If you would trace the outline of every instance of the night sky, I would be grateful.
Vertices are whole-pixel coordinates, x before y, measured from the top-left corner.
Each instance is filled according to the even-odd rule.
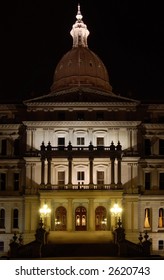
[[[110,82],[113,87],[113,92],[122,96],[138,99],[143,99],[164,100],[163,96],[164,88],[164,12],[162,6],[162,1],[154,1],[151,5],[150,1],[103,0],[99,1],[87,0],[53,0],[39,1],[35,0],[31,1],[24,0],[18,1],[6,1],[1,5],[0,18],[0,85],[0,96],[2,100],[11,101],[23,99],[24,100],[48,93],[51,85],[54,71],[57,64],[63,55],[72,48],[72,38],[70,35],[70,31],[76,19],[77,7],[79,1],[84,22],[87,26],[90,33],[88,40],[88,46],[93,51],[102,59],[108,70]]]

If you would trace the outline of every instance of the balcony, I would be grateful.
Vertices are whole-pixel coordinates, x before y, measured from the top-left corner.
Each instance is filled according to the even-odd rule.
[[[63,191],[61,190],[68,191],[66,190],[71,191],[69,190],[77,191],[100,190],[123,190],[123,188],[122,184],[100,184],[102,185],[94,184],[74,184],[56,185],[51,184],[49,185],[44,184],[46,185],[41,184],[39,189],[42,190],[58,190]]]
[[[115,147],[113,141],[110,146],[93,146],[91,142],[89,146],[72,146],[70,142],[68,146],[59,146],[55,147],[51,146],[50,141],[46,147],[43,142],[41,146],[41,149],[40,154],[42,159],[49,158],[70,158],[68,157],[76,158],[80,157],[85,158],[91,158],[89,157],[96,158],[101,158],[105,157],[110,158],[121,158],[122,154],[122,148],[119,142]]]

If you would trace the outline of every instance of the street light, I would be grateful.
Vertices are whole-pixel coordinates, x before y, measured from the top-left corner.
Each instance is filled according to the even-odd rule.
[[[118,217],[121,218],[119,217],[122,212],[122,208],[117,205],[119,204],[115,203],[114,205],[110,210],[112,214],[115,218],[115,227],[117,227],[117,219]]]
[[[47,226],[47,218],[51,212],[51,210],[46,203],[45,203],[42,208],[39,209],[41,219],[43,219],[45,227]]]

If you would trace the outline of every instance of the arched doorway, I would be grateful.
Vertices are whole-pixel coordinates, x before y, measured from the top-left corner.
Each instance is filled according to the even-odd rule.
[[[107,212],[105,207],[101,206],[100,206],[96,208],[95,213],[95,228],[97,231],[100,230],[106,230],[107,228]]]
[[[77,207],[75,211],[75,230],[78,231],[86,231],[87,227],[87,211],[85,207],[79,206],[81,207]]]
[[[60,231],[64,231],[66,230],[67,218],[67,212],[65,208],[66,207],[61,206],[57,208],[55,212],[55,230]]]

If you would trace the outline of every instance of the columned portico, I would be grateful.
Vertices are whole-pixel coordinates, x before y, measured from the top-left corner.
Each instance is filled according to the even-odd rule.
[[[122,186],[121,177],[121,152],[122,154],[121,146],[119,143],[116,147],[112,141],[111,145],[108,147],[103,147],[100,151],[99,146],[94,147],[91,144],[87,147],[73,147],[70,142],[67,147],[63,146],[62,150],[57,147],[51,147],[50,141],[46,147],[42,142],[41,149],[41,186],[45,186],[45,160],[47,160],[47,186],[51,188],[52,187],[51,172],[51,164],[52,158],[61,159],[64,157],[68,159],[68,184],[62,187],[70,189],[74,188],[73,186],[72,179],[74,172],[73,166],[72,165],[73,159],[84,158],[84,159],[88,158],[89,165],[88,170],[88,174],[89,182],[86,184],[83,178],[83,184],[88,186],[85,188],[93,189],[97,189],[97,178],[95,177],[93,178],[94,163],[95,159],[106,160],[108,157],[111,168],[110,172],[111,174],[111,182],[105,181],[98,186],[101,188],[106,185],[108,189],[113,188],[119,188]],[[117,174],[115,173],[116,159],[117,161]],[[58,183],[56,177],[56,186],[55,188],[59,189]],[[74,180],[75,182],[75,177]]]

